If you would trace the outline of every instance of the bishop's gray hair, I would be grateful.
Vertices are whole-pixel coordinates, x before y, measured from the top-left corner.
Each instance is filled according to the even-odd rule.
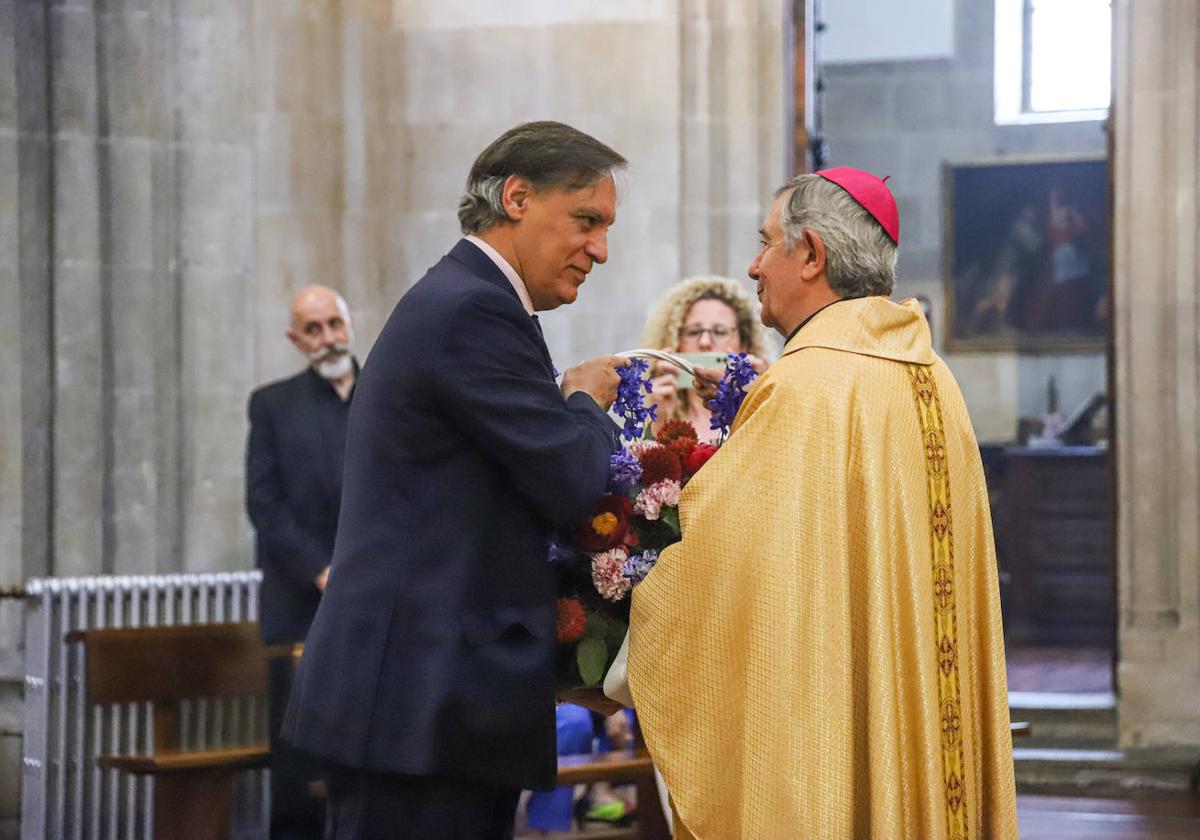
[[[820,235],[826,249],[826,271],[831,291],[843,298],[890,295],[894,286],[897,257],[897,247],[878,221],[841,187],[816,174],[803,174],[790,180],[776,192],[776,196],[792,191],[781,207],[780,222],[787,251],[792,251],[806,228]]]
[[[535,190],[558,187],[573,190],[586,188],[609,176],[614,177],[626,164],[625,158],[593,137],[562,123],[549,121],[522,124],[510,130],[489,145],[473,163],[457,212],[463,234],[477,234],[509,219],[501,200],[505,183],[510,176],[517,175],[529,181]]]

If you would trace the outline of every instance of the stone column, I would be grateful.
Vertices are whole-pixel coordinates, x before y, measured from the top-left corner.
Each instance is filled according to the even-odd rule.
[[[251,223],[254,233],[253,277],[256,344],[254,351],[255,384],[295,373],[304,363],[284,337],[290,298],[301,287],[316,283],[343,289],[341,231],[344,208],[343,173],[342,36],[339,30],[342,4],[268,0],[252,3],[253,66],[248,85],[254,123],[254,192]],[[348,293],[352,305],[362,306]]]
[[[387,226],[388,214],[395,208],[405,182],[406,143],[396,127],[405,99],[402,66],[404,52],[402,35],[393,25],[393,6],[368,0],[341,3],[340,40],[340,93],[342,122],[341,159],[343,210],[340,227],[341,247],[340,276],[330,280],[343,291],[352,309],[357,336],[356,349],[361,359],[399,297],[389,290],[386,280],[389,268]]]
[[[1114,150],[1114,290],[1117,429],[1119,645],[1120,740],[1125,747],[1200,744],[1200,473],[1200,121],[1200,5],[1174,0],[1115,0],[1114,9],[1116,83],[1113,108]]]
[[[173,21],[169,5],[151,4],[96,4],[97,135],[100,231],[104,301],[95,316],[103,332],[104,414],[107,427],[104,448],[103,570],[125,574],[178,568],[178,498],[175,449],[178,445],[177,398],[177,275],[173,270],[175,229],[174,122],[172,105]],[[71,418],[60,415],[60,425],[70,425]]]
[[[107,226],[102,244],[101,200],[111,192],[111,172],[102,181],[101,162],[109,150],[99,142],[103,107],[99,101],[97,18],[91,2],[66,2],[49,6],[47,36],[51,88],[48,112],[51,124],[53,281],[52,304],[55,421],[52,428],[54,500],[53,518],[54,570],[56,574],[75,575],[106,571],[104,561],[109,421],[106,396],[112,363],[105,341],[110,274],[105,270],[102,248],[110,241]]]
[[[715,4],[709,0],[681,0],[681,113],[680,258],[683,275],[717,273],[744,280],[756,246],[762,208],[769,204],[770,192],[787,178],[785,142],[790,142],[789,127],[785,125],[785,103],[793,94],[785,85],[785,40],[793,35],[785,29],[785,4],[779,0],[740,0]]]
[[[49,219],[51,210],[47,59],[44,38],[30,35],[46,31],[45,9],[32,3],[4,2],[0,4],[0,359],[0,430],[0,586],[17,586],[29,575],[45,574],[50,564],[51,483],[49,417],[52,410],[52,356],[48,346],[51,284]],[[18,836],[21,740],[19,736],[23,694],[22,603],[4,599],[0,609],[0,836]]]
[[[46,574],[50,567],[51,538],[50,417],[52,411],[53,357],[49,342],[51,314],[51,162],[49,132],[49,83],[44,33],[48,24],[44,9],[37,4],[0,4],[0,181],[0,354],[13,361],[0,367],[0,425],[7,431],[0,446],[0,481],[6,489],[0,496],[0,582],[16,585],[27,576]],[[18,621],[20,610],[14,605],[3,613]],[[3,638],[17,638],[5,632]]]
[[[255,224],[252,15],[251,5],[237,0],[177,4],[174,21],[173,102],[176,108],[176,174],[178,303],[180,507],[182,526],[180,562],[184,572],[247,568],[251,558],[250,535],[242,501],[246,401],[253,383],[255,336],[254,302]],[[295,57],[297,68],[316,59],[299,53]],[[297,232],[295,247],[302,247],[302,232]]]
[[[242,414],[249,385],[253,185],[249,88],[249,15],[243,3],[101,3],[96,0],[25,0],[0,4],[0,190],[0,350],[11,363],[0,366],[0,420],[7,432],[0,464],[0,480],[19,491],[0,497],[0,580],[16,584],[30,577],[245,567],[250,557],[241,505]]]

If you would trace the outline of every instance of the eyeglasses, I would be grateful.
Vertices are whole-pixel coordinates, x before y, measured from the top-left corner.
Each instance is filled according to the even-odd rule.
[[[714,342],[721,342],[737,334],[737,329],[724,326],[704,327],[697,325],[690,325],[680,329],[679,334],[680,338],[695,341],[699,340],[705,333],[709,334]]]

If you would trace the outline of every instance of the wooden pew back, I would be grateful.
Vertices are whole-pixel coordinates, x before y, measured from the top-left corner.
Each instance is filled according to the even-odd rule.
[[[88,703],[94,704],[152,703],[153,709],[153,752],[144,754],[115,754],[98,756],[100,766],[154,777],[154,836],[158,839],[221,840],[228,837],[233,794],[233,774],[238,770],[265,766],[270,761],[268,744],[186,750],[180,749],[179,713],[181,700],[263,695],[267,687],[267,652],[255,623],[224,624],[95,629],[70,633],[67,639],[85,646]]]
[[[196,625],[98,629],[76,632],[67,637],[69,641],[81,641],[85,645],[88,700],[94,704],[175,701],[192,698],[264,694],[266,690],[267,666],[265,650],[255,622],[232,624]]]

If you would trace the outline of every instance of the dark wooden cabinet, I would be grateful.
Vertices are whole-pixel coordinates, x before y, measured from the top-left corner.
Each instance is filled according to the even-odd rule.
[[[994,510],[1006,636],[1012,643],[1110,646],[1115,635],[1115,599],[1113,561],[1112,463],[1109,451],[1092,447],[1069,447],[1042,449],[1011,447],[1003,449],[1001,471],[992,485],[998,493]]]

